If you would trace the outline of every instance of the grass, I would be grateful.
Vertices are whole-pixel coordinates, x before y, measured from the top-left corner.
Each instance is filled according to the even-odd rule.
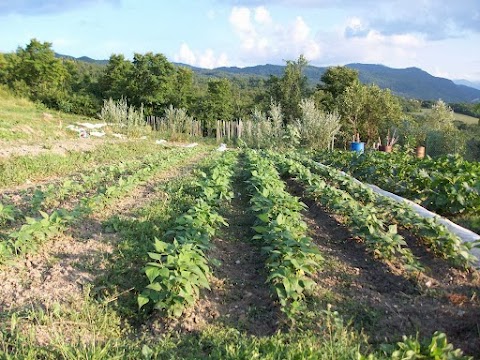
[[[48,109],[44,105],[34,103],[27,99],[16,97],[3,87],[0,87],[0,140],[6,142],[14,142],[31,143],[40,141],[44,142],[53,141],[66,138],[77,138],[77,134],[66,129],[66,125],[78,122],[92,122],[92,120],[83,116],[69,115]]]
[[[65,156],[56,154],[43,154],[35,156],[15,156],[4,159],[0,159],[0,189],[5,187],[23,184],[28,181],[32,182],[41,181],[51,177],[68,175],[74,172],[82,172],[90,170],[102,164],[116,163],[136,158],[140,158],[153,152],[157,145],[152,146],[151,141],[137,141],[139,140],[117,143],[107,143],[98,146],[95,150],[82,152],[70,151]]]
[[[475,125],[479,124],[479,120],[478,118],[454,112],[454,120],[462,122],[468,125]],[[421,115],[426,116],[430,111],[431,113],[431,109],[426,108],[422,108],[419,112],[413,113],[413,115]]]

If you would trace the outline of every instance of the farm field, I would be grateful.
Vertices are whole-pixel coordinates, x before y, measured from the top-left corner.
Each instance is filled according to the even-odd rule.
[[[0,181],[0,357],[16,359],[117,359],[404,359],[412,349],[430,359],[480,359],[480,277],[466,245],[436,222],[421,219],[412,212],[351,183],[333,170],[323,171],[313,164],[322,155],[244,150],[215,151],[215,147],[205,145],[189,148],[174,146],[151,146],[151,140],[103,144],[87,156],[83,153],[62,155],[37,155],[4,159],[3,168],[24,175],[21,181],[5,175]],[[468,197],[465,212],[477,203]],[[51,166],[34,167],[42,156],[42,162]]]
[[[454,120],[464,123],[468,125],[474,125],[478,124],[479,119],[475,117],[459,113],[454,112]],[[431,109],[426,108],[422,108],[420,112],[414,114],[419,115],[423,115],[425,116],[431,113]]]

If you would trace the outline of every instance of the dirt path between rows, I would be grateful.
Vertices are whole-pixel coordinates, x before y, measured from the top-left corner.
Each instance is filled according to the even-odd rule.
[[[265,257],[259,245],[252,242],[253,231],[251,227],[254,221],[254,217],[248,210],[248,200],[243,186],[237,186],[241,181],[237,181],[234,190],[236,195],[230,204],[223,204],[219,212],[230,226],[221,228],[212,242],[213,248],[207,253],[211,263],[219,263],[212,269],[214,277],[210,280],[211,291],[202,291],[201,297],[191,312],[182,317],[179,321],[169,325],[188,332],[195,331],[201,331],[206,325],[220,323],[224,325],[255,336],[267,336],[273,334],[280,327],[281,315],[273,295],[272,290],[265,282],[267,275],[265,267]]]
[[[431,337],[436,330],[445,332],[449,341],[469,354],[479,357],[480,351],[480,277],[478,271],[466,272],[451,267],[443,260],[434,258],[429,252],[417,246],[414,252],[428,269],[425,274],[416,279],[399,272],[369,255],[363,244],[353,237],[349,230],[342,225],[314,202],[303,196],[302,189],[290,182],[290,190],[307,204],[309,208],[304,215],[310,230],[310,235],[323,253],[326,259],[325,265],[315,279],[320,286],[318,296],[331,304],[345,317],[352,320],[355,327],[364,330],[372,344],[390,343],[400,341],[403,334],[415,337],[417,332],[421,337]]]

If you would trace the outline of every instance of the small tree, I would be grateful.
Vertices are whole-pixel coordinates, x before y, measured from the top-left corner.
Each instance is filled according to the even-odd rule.
[[[337,113],[324,113],[316,108],[313,99],[303,99],[300,104],[302,116],[297,121],[297,126],[299,130],[303,144],[306,146],[318,149],[332,149],[334,144],[335,137],[341,128],[340,117]]]
[[[454,112],[446,103],[441,100],[439,100],[432,105],[431,112],[427,115],[421,131],[425,134],[425,144],[427,149],[427,153],[431,156],[439,156],[449,154],[464,154],[466,145],[466,138],[463,133],[454,126]]]

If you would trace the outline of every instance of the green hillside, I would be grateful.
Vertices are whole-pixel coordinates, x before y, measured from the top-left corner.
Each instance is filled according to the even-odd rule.
[[[396,94],[404,97],[425,100],[436,100],[441,99],[448,102],[475,102],[480,101],[480,90],[462,85],[458,85],[450,80],[433,76],[423,70],[416,68],[396,69],[387,67],[382,65],[362,64],[349,64],[345,66],[358,70],[360,80],[366,84],[375,84],[382,88],[389,88]],[[282,75],[285,67],[284,66],[268,64],[242,68],[234,67],[222,67],[214,69],[203,69],[181,64],[176,64],[191,68],[197,74],[214,77],[249,76],[258,76],[266,78],[272,75],[277,77]],[[318,84],[322,75],[326,71],[326,67],[307,66],[303,72],[312,86]]]

